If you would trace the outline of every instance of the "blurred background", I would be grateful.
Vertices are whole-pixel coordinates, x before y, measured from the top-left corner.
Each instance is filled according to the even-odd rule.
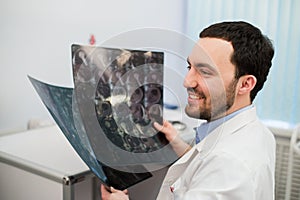
[[[84,1],[74,0],[28,0],[24,1],[12,0],[2,0],[0,4],[0,43],[0,65],[1,69],[0,80],[0,133],[12,132],[26,129],[29,119],[46,119],[50,117],[28,80],[27,74],[49,83],[63,86],[72,87],[71,58],[70,46],[74,43],[89,44],[90,36],[94,35],[96,41],[95,45],[126,47],[134,47],[143,48],[143,44],[137,41],[145,41],[147,45],[153,43],[153,49],[166,51],[165,65],[174,73],[165,78],[172,92],[180,96],[182,89],[182,81],[186,72],[185,57],[191,45],[184,46],[180,40],[175,37],[188,38],[189,42],[197,40],[200,30],[212,23],[227,20],[245,20],[257,26],[272,39],[276,52],[271,72],[265,88],[259,95],[256,101],[260,117],[265,120],[290,127],[300,121],[299,103],[300,99],[299,78],[300,72],[299,63],[300,29],[298,8],[300,8],[300,2],[295,0],[282,1],[278,0],[253,0],[249,1],[243,0],[212,1],[194,0],[166,0],[162,1],[154,0],[149,1],[131,0],[122,1],[118,0],[105,1],[101,0],[88,0]],[[136,43],[132,37],[125,41],[111,40],[118,36],[135,30],[145,30],[135,36]],[[146,34],[151,32],[147,28],[166,31],[167,35],[159,34]],[[159,46],[159,42],[165,42],[168,38],[171,46]],[[173,104],[174,100],[166,94],[165,98]],[[172,52],[176,47],[182,47],[182,51]],[[172,41],[166,35],[174,36]]]

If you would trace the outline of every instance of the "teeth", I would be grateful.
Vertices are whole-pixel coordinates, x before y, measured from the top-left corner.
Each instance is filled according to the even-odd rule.
[[[200,99],[200,97],[196,95],[192,94],[189,94],[189,97],[192,99]]]

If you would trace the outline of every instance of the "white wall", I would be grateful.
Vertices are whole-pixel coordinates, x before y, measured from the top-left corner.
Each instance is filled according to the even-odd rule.
[[[34,118],[51,118],[27,78],[27,74],[44,81],[54,84],[64,86],[72,86],[70,46],[73,43],[77,43],[88,44],[90,34],[94,34],[96,38],[96,45],[99,45],[115,36],[128,31],[150,27],[165,29],[172,31],[183,32],[185,14],[185,0],[179,0],[60,0],[2,0],[0,3],[0,65],[1,69],[0,78],[0,133],[22,130],[26,128],[28,120]],[[185,71],[182,59],[168,63],[180,73]],[[174,85],[176,91],[180,91],[182,87],[182,83]],[[179,75],[179,80],[184,75]],[[160,36],[156,36],[158,41]],[[178,83],[177,77],[175,82]]]

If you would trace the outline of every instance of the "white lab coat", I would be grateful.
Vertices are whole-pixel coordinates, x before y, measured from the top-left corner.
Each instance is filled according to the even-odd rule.
[[[221,125],[208,135],[205,139],[195,146],[187,153],[169,168],[157,197],[160,200],[169,200],[173,199],[180,200],[274,200],[274,182],[275,160],[275,148],[276,144],[273,134],[258,120],[255,107],[244,111]]]

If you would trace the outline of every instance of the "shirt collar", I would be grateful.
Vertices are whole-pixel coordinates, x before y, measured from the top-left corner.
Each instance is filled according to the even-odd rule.
[[[234,117],[240,113],[253,107],[253,105],[249,105],[234,112],[230,114],[216,120],[210,121],[211,122],[206,122],[202,123],[199,127],[196,128],[196,136],[195,140],[196,144],[200,142],[202,140],[211,132],[216,128],[222,124],[223,123]]]

